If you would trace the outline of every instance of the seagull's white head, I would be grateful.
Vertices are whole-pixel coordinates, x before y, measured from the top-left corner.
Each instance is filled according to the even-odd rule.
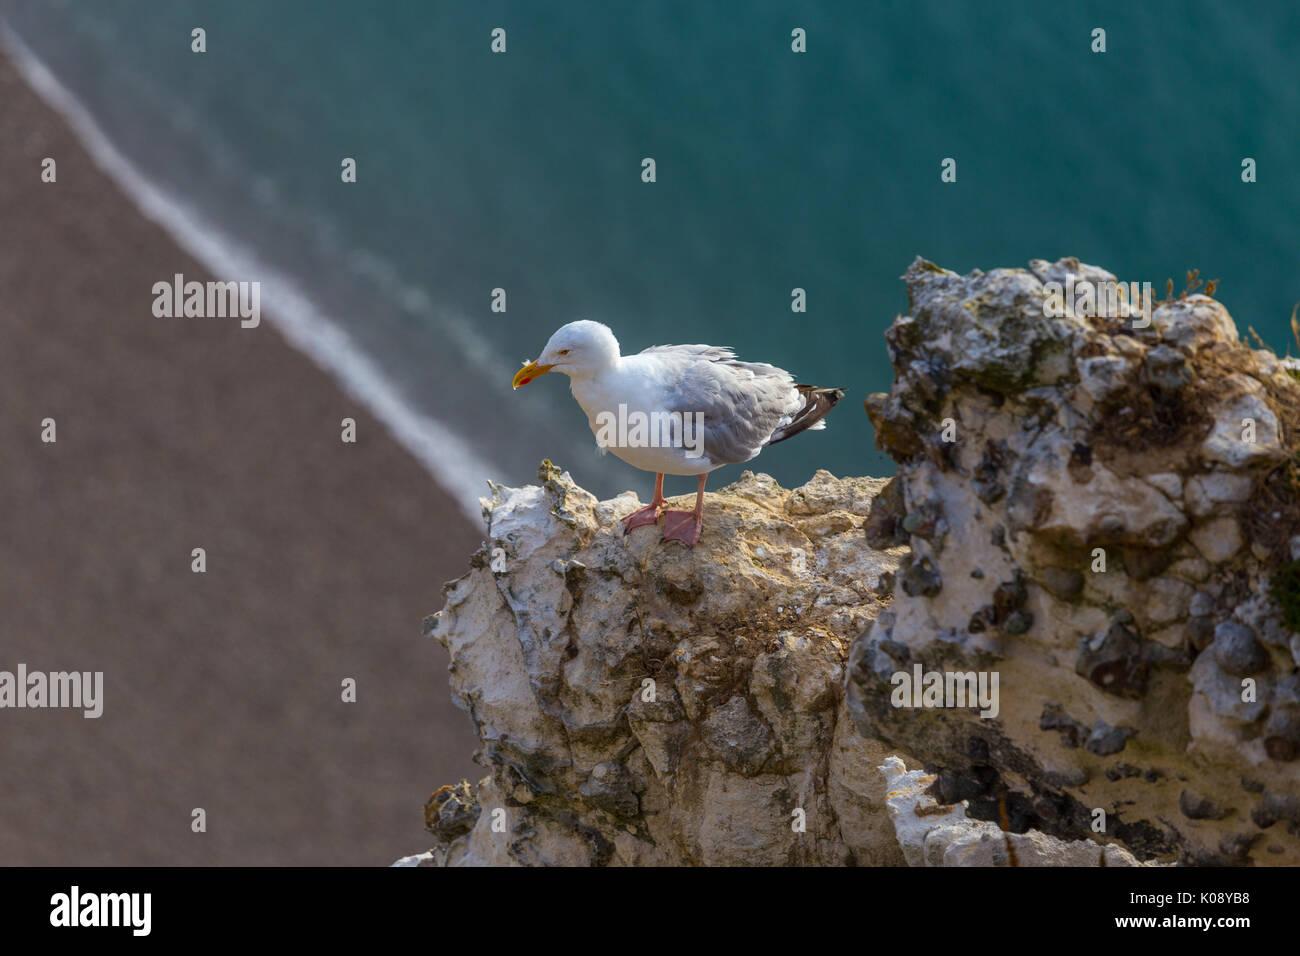
[[[515,375],[512,384],[515,389],[551,371],[562,372],[575,379],[595,375],[617,364],[620,358],[619,344],[609,327],[595,321],[581,320],[565,324],[553,334],[538,359],[525,364]]]

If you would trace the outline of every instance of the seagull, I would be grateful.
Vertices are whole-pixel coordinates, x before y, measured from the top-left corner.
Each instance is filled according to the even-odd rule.
[[[825,429],[824,417],[843,396],[845,390],[797,384],[789,373],[772,365],[739,361],[731,348],[702,345],[655,346],[625,357],[613,332],[601,322],[581,320],[564,325],[552,335],[537,360],[524,363],[512,380],[514,390],[553,370],[569,376],[571,393],[586,414],[602,454],[609,451],[633,466],[656,474],[653,501],[623,519],[626,533],[664,518],[663,541],[677,541],[693,549],[702,530],[704,489],[708,473],[727,464],[748,462],[766,447],[810,429]],[[699,476],[694,511],[665,510],[664,474]]]

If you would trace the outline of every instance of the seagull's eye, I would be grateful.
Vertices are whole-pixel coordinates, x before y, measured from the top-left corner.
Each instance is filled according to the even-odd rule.
[[[563,349],[558,351],[558,355],[563,356],[568,355],[570,351],[569,349]]]

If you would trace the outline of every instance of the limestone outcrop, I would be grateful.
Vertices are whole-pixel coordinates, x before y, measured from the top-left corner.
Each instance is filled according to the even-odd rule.
[[[853,645],[848,686],[849,711],[860,732],[906,751],[937,773],[935,792],[944,804],[966,799],[974,816],[995,821],[1000,801],[1013,830],[1032,828],[1069,840],[1088,837],[1103,814],[1105,833],[1143,858],[1219,864],[1300,864],[1300,625],[1295,592],[1299,551],[1300,388],[1293,363],[1243,344],[1227,310],[1209,295],[1191,294],[1154,303],[1148,319],[1091,316],[1073,300],[1058,317],[1047,306],[1049,284],[1115,282],[1110,273],[1067,259],[961,276],[919,259],[906,272],[911,308],[886,333],[896,374],[892,389],[865,402],[881,444],[900,464],[867,524],[873,546],[907,546],[891,605]],[[891,706],[894,674],[914,671],[998,673],[1001,713],[987,720],[973,710]]]
[[[633,493],[600,502],[547,462],[537,487],[499,488],[483,503],[488,539],[464,577],[446,587],[444,608],[428,621],[428,632],[450,650],[452,694],[471,716],[483,745],[478,757],[491,773],[477,786],[442,787],[430,800],[425,817],[438,842],[428,856],[407,860],[434,865],[902,864],[885,805],[881,745],[856,733],[844,710],[844,668],[850,642],[872,622],[903,549],[872,550],[863,541],[863,525],[881,479],[837,479],[823,471],[793,492],[751,473],[706,499],[706,533],[693,551],[660,543],[658,530],[644,527],[624,536],[620,519],[639,505]]]
[[[1055,866],[1092,867],[1121,867],[1145,865],[1121,847],[1089,840],[1063,841],[1033,830],[1019,834],[992,823],[970,818],[966,800],[949,805],[939,804],[934,795],[936,776],[920,770],[908,771],[902,759],[891,755],[880,768],[887,781],[887,807],[908,866],[955,867],[1008,866],[1040,867]]]

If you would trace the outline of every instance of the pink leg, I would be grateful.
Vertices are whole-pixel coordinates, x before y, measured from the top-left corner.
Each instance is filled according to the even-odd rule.
[[[663,488],[664,475],[660,473],[656,477],[654,497],[651,503],[632,513],[623,519],[626,533],[637,527],[656,524],[666,502],[662,492]]]
[[[704,495],[707,475],[701,474],[698,480],[697,502],[694,511],[682,511],[668,510],[664,511],[664,530],[663,541],[677,540],[690,549],[698,542],[701,533]]]

